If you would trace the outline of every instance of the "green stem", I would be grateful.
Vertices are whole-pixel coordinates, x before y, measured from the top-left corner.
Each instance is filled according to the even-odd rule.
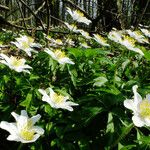
[[[18,148],[17,150],[21,150],[24,144],[22,143],[21,143]]]
[[[134,126],[134,124],[132,123],[125,129],[124,133],[123,131],[122,133],[114,142],[111,146],[111,148],[115,147],[120,141],[121,140],[127,136],[130,131],[131,131]]]

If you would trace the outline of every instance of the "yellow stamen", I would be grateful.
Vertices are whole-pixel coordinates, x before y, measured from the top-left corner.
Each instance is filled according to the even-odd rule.
[[[28,43],[33,43],[34,41],[34,39],[30,37],[28,37]]]
[[[139,36],[141,36],[141,32],[139,31],[134,31],[135,34]]]
[[[150,120],[150,101],[146,100],[143,100],[140,104],[139,108],[140,106],[140,113],[141,117],[145,118],[149,118]]]
[[[59,59],[66,57],[65,52],[63,52],[59,50],[55,50],[55,52],[54,52],[58,60]]]
[[[23,65],[22,59],[18,59],[12,56],[11,57],[12,61],[12,65],[16,67]]]
[[[23,139],[29,141],[33,139],[34,137],[34,133],[36,132],[32,131],[31,131],[23,129],[24,130],[21,130],[20,134]]]
[[[135,40],[132,38],[128,36],[123,36],[125,41],[126,39],[134,48],[135,44],[136,40]]]
[[[62,41],[60,39],[56,39],[56,43],[58,44],[62,44]]]
[[[31,129],[33,125],[33,122],[30,120],[27,121],[27,122],[22,128],[20,132],[20,136],[25,140],[29,141],[33,139],[34,137],[35,132],[36,131],[32,130]]]
[[[58,104],[62,103],[64,100],[64,96],[60,95],[56,93],[54,93],[54,102]]]
[[[96,36],[103,42],[106,43],[107,42],[102,36],[97,34]]]
[[[84,14],[78,10],[76,11],[79,16],[82,17],[84,16]]]
[[[29,43],[25,41],[26,42],[22,42],[23,47],[26,48],[30,48]]]

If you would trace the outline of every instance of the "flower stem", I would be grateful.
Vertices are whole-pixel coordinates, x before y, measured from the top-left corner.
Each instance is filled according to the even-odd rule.
[[[18,148],[17,150],[21,150],[23,146],[23,143],[21,143]]]

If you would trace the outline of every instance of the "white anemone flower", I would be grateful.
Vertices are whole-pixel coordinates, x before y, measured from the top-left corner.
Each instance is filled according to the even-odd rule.
[[[64,96],[60,94],[55,93],[51,88],[48,88],[48,92],[44,91],[46,90],[41,89],[37,90],[43,95],[42,100],[48,102],[46,103],[50,104],[50,106],[57,109],[59,108],[63,109],[67,109],[69,111],[73,111],[73,110],[72,106],[76,106],[79,104],[70,101],[66,101],[70,98],[68,96]]]
[[[150,38],[150,31],[147,29],[142,28],[144,29],[142,29],[141,27],[140,29],[144,35]]]
[[[34,124],[42,117],[39,114],[30,118],[28,116],[27,112],[24,110],[22,110],[21,113],[21,115],[19,115],[14,112],[11,113],[11,115],[15,118],[16,122],[11,123],[5,122],[7,121],[2,121],[0,124],[0,128],[1,128],[8,131],[10,134],[7,138],[7,140],[11,141],[15,141],[23,143],[28,143],[35,142],[40,136],[44,134],[44,130],[40,127],[38,126],[34,126]]]
[[[85,16],[84,18],[84,14],[78,10],[72,11],[74,10],[72,10],[68,7],[67,6],[67,11],[71,16],[73,19],[74,20],[78,22],[84,23],[88,25],[91,23],[91,20],[88,20]]]
[[[26,60],[24,59],[19,59],[13,56],[10,57],[10,58],[4,54],[0,54],[0,60],[1,58],[0,63],[2,63],[6,65],[11,69],[16,71],[17,72],[25,72],[29,73],[31,72],[27,69],[32,69],[32,67],[28,65],[24,64],[26,63]]]
[[[101,35],[97,34],[92,34],[94,35],[93,39],[97,42],[103,46],[110,46],[107,42]]]
[[[115,42],[119,43],[120,42],[122,37],[122,33],[119,31],[111,31],[110,33],[109,31],[108,37],[109,39]]]
[[[126,30],[126,31],[130,36],[136,40],[138,41],[136,42],[143,43],[149,43],[147,39],[142,35],[140,31],[136,31]]]
[[[66,22],[65,23],[65,24],[70,31],[78,33],[76,32],[78,32],[77,27],[75,24],[71,24],[71,25]]]
[[[132,119],[135,126],[139,127],[146,126],[150,126],[150,94],[146,95],[146,99],[145,97],[143,101],[142,98],[138,92],[137,91],[138,86],[136,85],[135,84],[132,88],[134,95],[133,99],[128,99],[124,101],[124,106],[129,109],[133,111],[133,115]]]
[[[81,30],[77,30],[81,33],[81,35],[87,39],[91,39],[91,37],[88,32],[85,31],[80,29]]]
[[[66,38],[66,43],[70,46],[75,46],[75,43],[72,39],[68,38],[67,40]]]
[[[63,64],[67,63],[70,64],[74,64],[74,62],[73,62],[66,56],[65,52],[64,52],[59,49],[57,49],[53,51],[47,48],[46,47],[44,51],[50,55],[54,60],[58,61],[59,64]]]
[[[17,45],[15,46],[19,48],[19,49],[24,51],[24,53],[25,51],[27,55],[31,57],[31,52],[39,53],[37,51],[32,48],[34,47],[41,48],[41,45],[38,43],[34,43],[34,39],[28,36],[24,35],[19,38],[16,38],[16,42],[12,42],[10,43]]]
[[[56,40],[52,38],[50,37],[52,36],[46,36],[46,39],[50,41],[50,42],[49,46],[56,47],[63,46],[63,43],[61,39],[56,39]]]
[[[135,47],[135,40],[132,38],[128,36],[124,36],[124,37],[120,42],[120,44],[124,46],[128,49],[132,51],[136,52],[142,55],[143,57],[144,53],[141,51],[143,50],[138,49],[140,48]]]

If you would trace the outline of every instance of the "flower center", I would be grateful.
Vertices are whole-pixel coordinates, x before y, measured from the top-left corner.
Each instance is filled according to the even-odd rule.
[[[137,36],[141,36],[141,32],[140,31],[136,31],[134,32]]]
[[[145,118],[149,118],[150,120],[150,101],[146,100],[143,100],[140,104],[139,108],[140,106],[140,113],[141,117]]]
[[[25,129],[22,129],[20,133],[21,137],[25,140],[29,141],[33,139],[34,138],[34,134],[35,132],[34,131],[30,131]]]
[[[64,100],[64,96],[60,95],[59,96],[56,92],[54,95],[54,102],[58,104],[62,103]]]
[[[59,50],[57,50],[54,52],[58,60],[59,59],[64,58],[65,57],[65,53]]]
[[[137,42],[132,38],[128,36],[124,36],[124,41],[127,41],[133,48],[135,46],[135,42]]]
[[[25,41],[26,42],[22,42],[23,49],[24,48],[30,48],[29,43]]]
[[[34,134],[35,132],[36,131],[32,130],[31,129],[33,125],[32,121],[30,120],[28,120],[26,124],[21,128],[20,135],[23,139],[29,141],[33,139],[34,138]]]
[[[17,67],[21,66],[22,64],[23,66],[21,58],[20,60],[14,57],[12,57],[12,66]]]
[[[75,12],[81,17],[85,16],[84,15],[83,13],[78,10]]]
[[[56,39],[56,43],[60,45],[63,44],[61,40],[60,39]]]
[[[101,35],[97,35],[98,39],[104,43],[106,43],[106,41]]]

